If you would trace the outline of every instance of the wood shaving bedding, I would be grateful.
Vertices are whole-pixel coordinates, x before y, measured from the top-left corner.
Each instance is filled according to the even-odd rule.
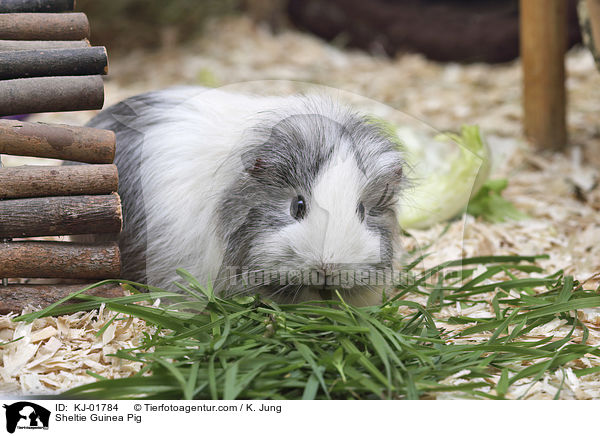
[[[57,317],[46,317],[29,324],[10,321],[15,315],[7,315],[0,317],[0,341],[5,342],[21,339],[5,346],[0,351],[0,392],[6,395],[37,394],[46,394],[57,393],[79,385],[97,380],[86,372],[87,370],[108,378],[126,377],[135,374],[141,367],[141,363],[125,361],[109,355],[120,349],[135,347],[143,333],[150,330],[143,321],[132,317],[117,318],[97,337],[97,332],[115,315],[102,307],[98,311],[83,312]]]
[[[107,106],[135,94],[176,84],[198,84],[208,76],[222,85],[273,78],[324,84],[358,94],[386,104],[425,121],[439,131],[458,129],[461,124],[479,124],[491,147],[494,157],[493,178],[507,178],[510,184],[503,195],[530,216],[529,220],[492,224],[468,217],[452,222],[444,234],[445,223],[427,230],[412,231],[404,243],[407,249],[430,246],[426,251],[431,254],[424,262],[424,268],[462,256],[513,254],[549,254],[550,258],[538,263],[550,273],[562,268],[592,289],[600,284],[600,187],[600,77],[589,52],[574,49],[566,57],[570,145],[563,153],[533,152],[521,134],[521,70],[518,62],[494,66],[482,65],[438,64],[412,54],[389,59],[336,48],[314,37],[290,30],[275,35],[242,17],[221,19],[208,27],[206,37],[186,46],[151,52],[136,51],[124,57],[111,57],[111,73],[106,84]],[[134,346],[142,333],[151,329],[135,318],[118,319],[98,338],[95,333],[115,314],[103,310],[39,320],[29,325],[11,322],[12,315],[0,317],[0,341],[8,341],[23,336],[21,340],[0,349],[0,392],[9,395],[58,392],[95,380],[87,370],[108,378],[129,376],[139,370],[139,364],[107,356],[121,348]],[[552,399],[563,382],[560,399],[600,399],[600,373],[577,378],[570,367],[545,376],[541,381],[522,380],[508,390],[508,398]],[[486,301],[464,308],[459,305],[444,308],[442,317],[461,315],[483,317],[492,316],[491,293]],[[94,111],[35,115],[33,121],[85,124]],[[578,312],[579,319],[590,329],[588,344],[600,345],[600,310],[587,309]],[[553,335],[558,338],[568,333],[569,328],[557,319],[531,331],[527,337],[533,340]],[[295,91],[294,82],[272,82],[272,92]],[[597,358],[585,358],[570,364],[579,368],[591,367],[600,364]],[[460,340],[480,342],[487,340],[490,334],[480,333]],[[465,383],[464,374],[457,373],[445,381],[450,384]],[[25,158],[4,157],[9,165],[33,161]],[[440,327],[455,331],[469,326],[440,323]],[[437,398],[455,398],[453,393],[442,393]],[[155,66],[152,70],[140,70],[139,65]],[[265,93],[263,82],[255,85]]]

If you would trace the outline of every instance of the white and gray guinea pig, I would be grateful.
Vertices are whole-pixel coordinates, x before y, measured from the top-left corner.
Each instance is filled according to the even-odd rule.
[[[380,302],[385,281],[377,273],[394,267],[402,253],[395,209],[403,182],[403,161],[397,145],[381,126],[368,117],[358,114],[324,96],[261,97],[195,87],[180,87],[145,94],[130,98],[101,112],[88,125],[115,131],[117,138],[116,164],[120,175],[119,193],[123,203],[124,229],[120,236],[124,278],[170,289],[179,277],[174,270],[184,268],[202,283],[211,283],[222,293],[259,293],[286,302],[328,298],[336,288],[348,302],[362,305]]]

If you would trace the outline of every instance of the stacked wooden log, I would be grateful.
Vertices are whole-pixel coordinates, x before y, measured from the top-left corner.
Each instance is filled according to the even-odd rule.
[[[82,288],[85,284],[30,284],[27,279],[75,279],[90,281],[118,277],[120,273],[120,255],[116,242],[82,244],[60,240],[42,240],[38,237],[110,233],[119,233],[122,223],[121,205],[117,192],[118,177],[116,167],[112,164],[115,151],[115,134],[110,131],[81,127],[24,122],[0,118],[0,154],[62,159],[86,163],[92,165],[0,167],[0,279],[0,313],[18,312],[28,305],[48,304]],[[48,112],[101,109],[103,105],[104,93],[102,75],[107,73],[107,55],[104,47],[91,47],[88,41],[89,23],[85,14],[72,12],[75,0],[0,0],[0,116]],[[89,292],[96,295],[113,296],[122,294],[119,286],[105,286]]]

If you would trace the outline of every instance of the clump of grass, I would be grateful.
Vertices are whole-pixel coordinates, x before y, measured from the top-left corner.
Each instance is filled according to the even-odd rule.
[[[39,317],[95,308],[103,304],[115,312],[138,317],[155,326],[156,331],[143,337],[140,347],[118,351],[116,355],[123,359],[144,362],[141,371],[131,378],[98,381],[66,392],[69,397],[104,399],[148,398],[159,399],[414,399],[431,397],[435,392],[452,391],[471,397],[503,398],[510,386],[523,378],[538,380],[547,372],[586,355],[600,356],[600,349],[585,344],[589,332],[577,318],[576,310],[600,306],[599,290],[585,290],[581,284],[560,272],[538,278],[516,278],[515,272],[540,273],[541,269],[532,263],[537,257],[498,256],[464,259],[445,263],[419,273],[412,270],[420,259],[409,266],[412,279],[400,288],[398,294],[377,306],[359,308],[348,305],[339,297],[334,301],[281,305],[255,297],[223,299],[203,287],[186,272],[181,270],[183,295],[128,282],[131,288],[147,288],[150,293],[135,293],[126,297],[106,299],[78,294],[82,302],[66,306],[58,303],[36,313],[21,316],[19,320],[30,321]],[[460,333],[450,333],[436,327],[436,313],[448,304],[475,304],[491,292],[496,292],[491,303],[496,316],[490,318],[453,317],[445,322],[474,324]],[[528,341],[523,338],[531,330],[556,318],[565,319],[572,329],[565,337]],[[457,338],[484,331],[492,333],[486,342],[455,344]],[[168,298],[170,302],[159,307],[142,306],[134,303],[155,298]],[[446,378],[460,372],[465,382],[456,386],[443,382]],[[423,305],[403,298],[416,294],[426,295],[427,303]],[[583,332],[581,343],[575,343],[573,333],[578,326]],[[600,368],[579,369],[580,375]]]

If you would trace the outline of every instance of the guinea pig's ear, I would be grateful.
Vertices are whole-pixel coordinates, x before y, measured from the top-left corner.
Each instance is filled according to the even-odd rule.
[[[263,174],[266,170],[266,166],[264,160],[260,158],[257,158],[254,162],[252,166],[247,169],[247,172],[251,175],[255,176],[259,176]]]
[[[266,167],[264,160],[261,158],[257,158],[252,161],[248,162],[245,166],[245,171],[250,175],[256,177],[261,177],[265,173]]]
[[[404,181],[404,177],[403,173],[404,171],[403,162],[399,159],[393,162],[388,169],[388,182],[395,186],[400,185]]]
[[[257,156],[253,153],[248,153],[242,156],[242,160],[244,171],[250,175],[256,177],[261,177],[267,170],[267,164],[265,160],[261,157]]]
[[[403,179],[403,167],[400,163],[394,170],[394,174],[395,178],[398,182],[401,182]]]

